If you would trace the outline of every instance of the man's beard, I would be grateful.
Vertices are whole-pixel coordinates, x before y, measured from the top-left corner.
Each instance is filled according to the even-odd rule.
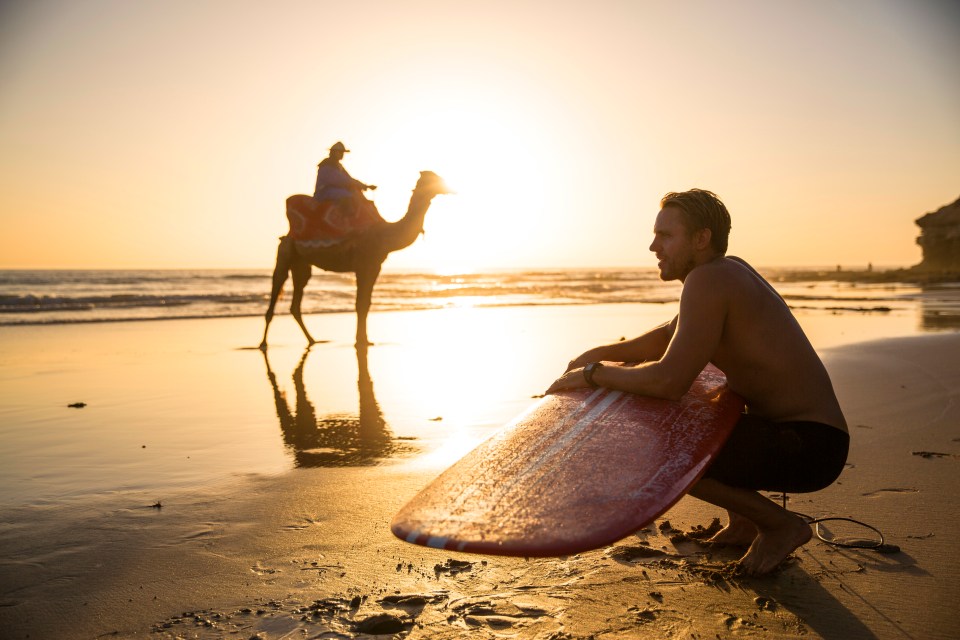
[[[692,256],[688,256],[680,265],[676,265],[672,260],[665,260],[663,266],[660,270],[659,278],[663,281],[684,280],[686,277],[695,266],[695,262]]]

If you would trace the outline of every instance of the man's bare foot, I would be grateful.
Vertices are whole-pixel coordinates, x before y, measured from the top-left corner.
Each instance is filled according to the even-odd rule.
[[[728,511],[729,519],[729,524],[706,541],[709,543],[720,545],[740,546],[745,548],[750,546],[758,535],[759,531],[754,523],[748,519],[734,512]]]
[[[758,536],[758,530],[751,524],[738,526],[732,525],[727,526],[706,541],[709,543],[718,545],[733,546],[737,546],[746,548],[750,546]]]
[[[812,536],[811,528],[805,521],[789,513],[789,519],[785,519],[783,525],[769,529],[761,529],[745,555],[740,559],[739,564],[745,573],[756,576],[766,574],[773,570],[796,549],[810,540]]]

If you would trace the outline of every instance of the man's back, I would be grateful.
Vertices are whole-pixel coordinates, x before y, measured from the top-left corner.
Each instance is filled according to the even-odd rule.
[[[827,373],[820,359],[786,304],[776,291],[747,263],[737,258],[727,257],[700,266],[692,271],[685,281],[684,295],[695,295],[703,287],[722,291],[726,303],[726,315],[719,344],[711,361],[726,374],[731,388],[746,399],[749,412],[775,422],[801,420],[825,423],[846,431],[846,424]]]

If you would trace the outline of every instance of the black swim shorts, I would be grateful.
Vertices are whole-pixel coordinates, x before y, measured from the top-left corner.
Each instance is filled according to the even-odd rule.
[[[801,493],[817,491],[831,485],[840,474],[846,461],[849,444],[849,435],[835,427],[816,422],[771,422],[745,413],[735,426],[728,440],[704,475],[727,485],[744,489]]]

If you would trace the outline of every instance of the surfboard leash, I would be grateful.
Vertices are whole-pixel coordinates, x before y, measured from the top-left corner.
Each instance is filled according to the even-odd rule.
[[[827,544],[838,547],[872,550],[879,553],[888,554],[897,553],[901,551],[898,545],[886,543],[883,533],[874,526],[852,518],[842,517],[834,517],[814,518],[809,515],[787,509],[787,496],[785,492],[780,495],[784,509],[802,518],[810,525],[814,525],[814,531],[819,540]],[[859,540],[846,542],[825,536],[821,528],[821,523],[839,521],[852,523],[871,530],[877,534],[879,540]]]

